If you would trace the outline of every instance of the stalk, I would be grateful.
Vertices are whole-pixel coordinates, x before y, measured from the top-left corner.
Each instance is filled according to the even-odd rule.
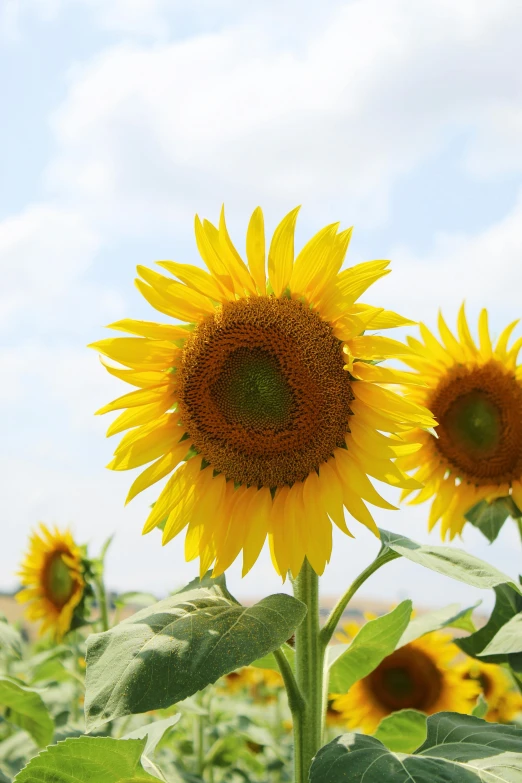
[[[307,613],[302,623],[296,630],[295,639],[296,661],[296,683],[304,702],[294,726],[295,783],[306,783],[312,760],[321,746],[323,702],[323,669],[324,649],[320,641],[319,600],[319,578],[305,558],[301,571],[293,583],[295,597],[307,606]]]

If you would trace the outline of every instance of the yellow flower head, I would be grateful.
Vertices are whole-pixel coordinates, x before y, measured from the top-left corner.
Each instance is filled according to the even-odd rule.
[[[427,405],[439,423],[435,434],[420,430],[407,436],[422,442],[422,448],[414,454],[398,458],[398,463],[403,470],[415,469],[414,477],[426,486],[410,503],[418,503],[433,498],[429,520],[430,531],[440,518],[442,538],[453,537],[461,532],[466,520],[464,514],[480,501],[490,501],[511,494],[516,504],[522,508],[522,366],[517,366],[517,357],[522,345],[521,338],[508,348],[509,338],[517,322],[513,322],[503,331],[495,346],[491,341],[486,310],[482,310],[479,320],[479,340],[477,346],[472,338],[462,305],[458,320],[458,339],[451,332],[440,313],[439,320],[440,341],[422,324],[420,328],[423,342],[410,338],[409,343],[416,355],[403,358],[418,374],[425,387],[417,387],[410,397],[419,404]],[[403,498],[412,491],[406,487]]]
[[[372,673],[355,683],[346,694],[332,694],[333,708],[341,714],[341,718],[349,729],[361,728],[365,733],[372,733],[384,717],[403,709],[414,709],[430,715],[442,711],[453,711],[470,714],[480,690],[477,682],[463,677],[459,668],[454,666],[454,660],[461,652],[452,642],[450,633],[432,632],[398,649],[384,659]]]
[[[22,563],[19,574],[22,584],[27,586],[16,594],[16,598],[19,602],[28,604],[25,614],[30,621],[41,621],[40,634],[50,630],[58,641],[70,628],[74,611],[82,599],[85,588],[81,552],[69,531],[61,532],[56,528],[52,531],[40,523],[40,533],[34,532],[30,538],[28,551]]]
[[[266,264],[263,214],[258,207],[249,222],[246,241],[246,264],[232,243],[222,213],[218,227],[195,218],[197,248],[208,269],[166,261],[157,262],[172,278],[140,266],[137,288],[154,308],[182,324],[122,320],[110,327],[136,336],[101,340],[92,346],[125,368],[106,365],[109,372],[138,388],[102,408],[98,413],[124,410],[109,427],[108,436],[129,429],[117,448],[109,468],[122,471],[152,463],[134,480],[127,500],[171,473],[144,526],[145,534],[162,523],[164,545],[188,526],[184,552],[188,561],[199,556],[201,574],[213,565],[215,575],[223,573],[243,550],[243,574],[254,565],[268,534],[274,566],[281,575],[298,573],[305,557],[320,575],[331,555],[332,521],[350,536],[343,510],[379,535],[366,503],[393,509],[374,489],[368,475],[397,487],[418,488],[419,484],[395,467],[395,456],[413,452],[418,445],[403,441],[403,434],[415,427],[430,427],[435,423],[428,411],[381,385],[409,383],[414,375],[378,366],[373,362],[410,353],[410,348],[386,337],[363,334],[366,330],[381,330],[408,323],[397,314],[356,302],[371,284],[388,273],[388,261],[373,261],[340,271],[352,230],[338,232],[338,223],[320,230],[294,258],[294,230],[298,209],[292,211],[280,222],[269,244]]]
[[[508,723],[514,720],[522,711],[522,695],[514,687],[514,683],[508,672],[498,665],[494,664],[487,664],[473,659],[466,666],[465,677],[470,678],[478,682],[488,706],[488,710],[485,716],[485,720],[496,723]]]

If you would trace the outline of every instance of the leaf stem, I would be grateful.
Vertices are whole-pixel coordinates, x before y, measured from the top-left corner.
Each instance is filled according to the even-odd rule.
[[[361,572],[348,589],[341,597],[331,612],[325,624],[320,632],[320,642],[323,653],[330,641],[345,610],[348,604],[361,585],[375,572],[383,565],[401,556],[383,545],[375,559],[366,569]]]
[[[305,558],[301,571],[293,584],[295,598],[307,605],[307,614],[295,633],[296,667],[296,684],[304,701],[303,707],[297,714],[298,720],[294,722],[294,739],[295,783],[306,783],[313,758],[321,746],[323,699],[323,668],[324,650],[320,642],[319,601],[319,578]]]

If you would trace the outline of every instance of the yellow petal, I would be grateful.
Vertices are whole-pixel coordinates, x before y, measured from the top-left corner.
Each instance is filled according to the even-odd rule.
[[[272,506],[269,537],[271,557],[275,567],[279,574],[285,578],[290,566],[290,562],[289,558],[290,550],[286,542],[287,528],[286,523],[285,508],[286,502],[290,489],[287,485],[277,489],[275,495]]]
[[[384,329],[393,328],[415,324],[415,322],[392,311],[374,307],[360,303],[354,306],[356,313],[367,316],[367,328],[372,330],[377,329]]]
[[[149,423],[157,419],[171,407],[173,402],[172,396],[165,394],[164,398],[158,402],[129,409],[120,414],[112,423],[107,431],[107,438],[125,430]]]
[[[297,207],[285,216],[276,229],[272,238],[268,254],[268,267],[269,279],[275,296],[280,296],[288,285],[291,277],[294,259],[294,234],[297,217],[300,207]]]
[[[165,324],[159,324],[154,322],[130,319],[123,319],[106,326],[108,328],[152,339],[166,341],[175,341],[184,340],[189,336],[190,332],[185,328],[181,326]]]
[[[500,336],[495,347],[495,353],[502,359],[506,358],[507,345],[510,337],[514,329],[519,323],[520,319],[517,319],[509,324],[503,331]]]
[[[468,325],[465,313],[465,307],[463,303],[459,311],[458,320],[458,331],[460,340],[462,344],[471,358],[476,357],[478,350],[471,336]]]
[[[117,451],[113,459],[107,467],[113,470],[126,470],[141,466],[161,456],[178,443],[180,435],[180,431],[176,424],[168,423],[137,439],[123,449]]]
[[[438,326],[441,337],[449,353],[454,359],[460,363],[466,360],[466,354],[462,347],[453,334],[447,325],[440,310],[439,309],[438,322]]]
[[[319,471],[321,497],[323,506],[329,516],[339,529],[350,537],[353,537],[346,524],[344,512],[342,489],[341,483],[335,469],[335,459],[331,457],[328,462],[321,464]]]
[[[246,510],[246,533],[243,548],[243,565],[242,576],[245,576],[250,570],[258,558],[267,536],[269,528],[270,517],[272,506],[272,500],[270,490],[265,486],[255,494]]]
[[[141,388],[156,387],[162,385],[166,386],[171,383],[172,379],[169,372],[161,371],[137,371],[130,369],[124,369],[111,366],[100,355],[100,361],[108,372],[112,375],[130,384]]]
[[[202,539],[204,534],[205,528],[214,524],[215,516],[219,516],[220,505],[225,491],[225,477],[221,474],[214,478],[212,469],[208,467],[202,472],[202,476],[198,486],[198,497],[194,505],[185,540],[185,560],[190,561],[199,556],[203,545]]]
[[[151,511],[143,529],[143,535],[154,529],[181,501],[187,493],[189,488],[194,485],[201,471],[201,459],[197,457],[193,457],[179,467],[167,482]]]
[[[264,219],[261,208],[257,207],[251,216],[247,231],[246,244],[246,251],[250,272],[261,295],[266,295],[266,271]]]
[[[228,267],[231,271],[232,275],[238,280],[242,290],[255,294],[256,290],[255,283],[246,265],[236,249],[229,235],[225,219],[224,205],[222,206],[219,223],[219,241]]]
[[[131,486],[126,499],[125,504],[127,504],[140,493],[173,471],[186,455],[190,446],[190,441],[185,441],[177,444],[172,450],[161,457],[155,462],[143,471],[135,480]]]
[[[164,369],[174,366],[181,352],[172,343],[142,338],[107,338],[88,345],[114,361],[133,368],[150,370],[159,369]]]
[[[156,262],[162,267],[176,277],[187,286],[212,300],[220,302],[227,298],[225,291],[218,280],[201,268],[192,265],[179,263],[167,260]]]
[[[295,260],[290,278],[289,285],[292,292],[310,294],[311,285],[319,273],[324,273],[324,268],[333,248],[339,222],[327,226],[315,234],[300,251]]]
[[[388,357],[395,357],[408,355],[413,353],[412,349],[408,346],[392,339],[376,335],[364,335],[356,338],[349,341],[349,346],[352,353],[355,357],[363,359],[384,359]]]
[[[172,280],[142,265],[137,265],[137,271],[141,278],[169,303],[179,319],[187,321],[199,320],[206,314],[213,314],[215,309],[213,302],[207,297],[187,286]]]
[[[234,561],[237,557],[243,546],[246,532],[246,527],[245,523],[246,511],[254,495],[258,491],[256,487],[247,488],[241,485],[236,491],[234,500],[229,513],[229,524],[223,539],[219,541],[219,546],[217,552],[216,563],[214,567],[214,575],[218,575],[224,572]]]
[[[421,322],[419,326],[422,338],[429,352],[442,364],[446,367],[451,366],[454,362],[451,356],[439,342],[427,327]]]
[[[140,389],[126,394],[109,403],[98,410],[95,415],[99,415],[118,410],[146,405],[153,403],[157,403],[161,400],[166,400],[169,396],[163,385],[156,389],[152,388]]]
[[[362,380],[375,383],[401,384],[411,384],[426,385],[420,375],[416,373],[407,372],[381,366],[369,364],[365,362],[358,361],[353,364],[352,375]]]
[[[488,316],[487,311],[485,308],[480,311],[478,326],[480,347],[482,357],[487,360],[491,358],[493,351],[488,325]]]
[[[309,284],[310,294],[310,301],[320,300],[334,284],[336,276],[342,266],[352,235],[353,227],[351,227],[334,236],[333,246],[329,254],[324,263],[323,269],[318,271]]]
[[[303,497],[304,517],[301,524],[308,532],[307,541],[306,556],[315,572],[319,575],[323,574],[326,564],[330,561],[332,546],[332,527],[322,503],[319,477],[315,471],[308,475],[303,484]]]
[[[234,299],[234,283],[228,271],[224,262],[211,243],[200,219],[196,215],[195,220],[195,233],[198,250],[207,267],[212,275],[228,293],[230,299]]]
[[[343,476],[343,480],[346,484],[353,492],[373,505],[390,510],[397,510],[395,506],[386,501],[374,488],[367,476],[352,457],[349,452],[343,449],[337,449],[335,453],[336,464],[338,473]]]

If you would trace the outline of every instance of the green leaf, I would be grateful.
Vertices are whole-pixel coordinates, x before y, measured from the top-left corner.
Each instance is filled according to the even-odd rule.
[[[514,616],[504,625],[500,629],[497,633],[481,653],[480,657],[488,655],[504,655],[522,652],[522,613]]]
[[[310,783],[338,783],[345,781],[372,783],[519,783],[522,779],[522,729],[514,726],[490,724],[476,717],[451,713],[439,713],[427,719],[427,739],[413,755],[390,751],[377,738],[353,733],[342,736],[320,749],[313,762],[310,772]]]
[[[471,613],[481,603],[479,602],[472,606],[461,610],[459,604],[453,604],[440,609],[424,613],[411,621],[400,640],[397,646],[398,648],[428,633],[447,627],[456,627],[468,630],[475,631],[475,627],[471,621]]]
[[[26,686],[13,678],[1,676],[0,681],[0,704],[9,708],[7,719],[12,723],[27,731],[31,735],[38,746],[43,747],[51,742],[54,731],[54,723],[39,693],[34,689]]]
[[[496,601],[493,611],[486,625],[468,637],[459,638],[454,641],[464,653],[476,658],[480,655],[483,662],[500,663],[508,661],[507,655],[481,656],[485,649],[504,625],[522,610],[522,595],[509,584],[503,584],[495,587]]]
[[[85,709],[88,731],[113,718],[166,707],[184,699],[226,674],[248,664],[282,645],[291,635],[306,613],[305,605],[286,594],[271,595],[251,607],[241,606],[227,591],[224,578],[212,579],[207,576],[202,580],[196,580],[172,596],[135,614],[107,632],[90,636],[87,645],[87,665]]]
[[[125,783],[129,781],[136,783],[157,783],[157,779],[145,772],[140,763],[140,758],[145,745],[145,740],[126,740],[107,737],[83,737],[71,738],[50,746],[30,761],[24,769],[16,776],[14,783]]]
[[[334,645],[331,655],[334,659],[330,666],[329,693],[344,693],[357,681],[371,673],[381,662],[385,658],[394,651],[410,620],[412,608],[412,604],[409,599],[400,604],[391,612],[367,623],[363,626],[349,645]],[[336,647],[341,647],[340,654],[336,657]]]
[[[404,557],[425,567],[454,579],[481,589],[493,588],[501,584],[510,584],[519,594],[521,591],[519,585],[509,577],[491,565],[458,548],[426,545],[417,543],[401,535],[380,529],[382,544]]]
[[[257,668],[274,670],[279,672],[279,668],[275,657],[272,652],[252,662],[250,665]],[[290,665],[293,671],[295,671],[295,650],[289,644],[283,644],[280,648]]]
[[[484,500],[481,501],[472,508],[464,515],[467,520],[478,529],[487,538],[490,543],[494,542],[498,535],[506,519],[510,516],[510,512],[506,505],[503,498],[499,498],[491,503]]]
[[[483,694],[479,694],[476,704],[472,711],[472,715],[478,718],[484,718],[488,711],[488,706],[487,702],[484,697]]]
[[[2,614],[0,614],[0,652],[5,651],[17,658],[20,658],[22,654],[22,639],[20,634],[13,626],[9,624],[6,617]]]
[[[375,738],[381,742],[391,751],[405,753],[411,753],[426,740],[427,730],[427,717],[424,713],[411,709],[404,709],[391,714],[382,720],[374,734]]]
[[[161,772],[151,758],[157,746],[165,735],[181,718],[181,714],[178,713],[165,719],[146,724],[131,732],[125,735],[122,739],[146,739],[146,744],[141,757],[141,762],[144,769],[161,780],[165,780]]]

